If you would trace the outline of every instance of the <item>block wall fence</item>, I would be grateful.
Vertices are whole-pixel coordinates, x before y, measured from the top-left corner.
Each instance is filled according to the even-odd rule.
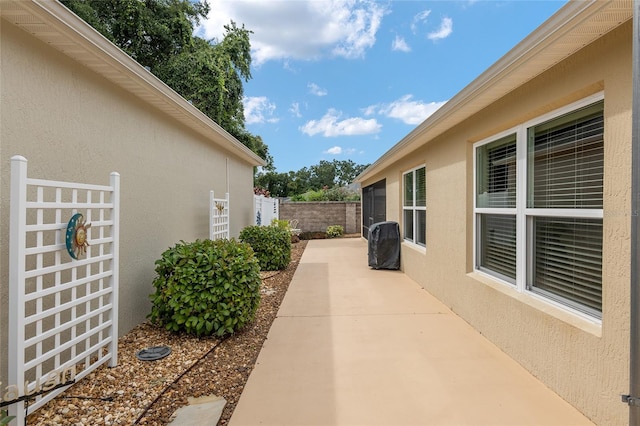
[[[279,217],[282,220],[298,219],[298,223],[297,227],[304,232],[315,232],[320,231],[324,232],[328,226],[335,225],[341,225],[344,229],[344,234],[350,234],[361,233],[361,201],[353,202],[325,201],[326,202],[283,202],[281,199]]]

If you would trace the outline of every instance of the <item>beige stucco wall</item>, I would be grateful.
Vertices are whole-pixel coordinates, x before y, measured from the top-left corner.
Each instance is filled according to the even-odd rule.
[[[149,294],[153,292],[154,262],[164,250],[180,240],[190,241],[208,237],[208,211],[209,191],[214,190],[217,197],[223,197],[229,185],[231,210],[231,234],[236,237],[242,228],[252,223],[253,195],[252,184],[253,166],[232,153],[224,150],[157,110],[7,22],[2,20],[1,30],[0,107],[0,345],[0,380],[6,384],[9,210],[10,160],[14,154],[28,158],[28,176],[36,178],[108,185],[112,170],[121,174],[120,287],[120,335],[141,322],[150,311]]]
[[[427,210],[426,250],[403,243],[402,254],[403,270],[570,403],[599,425],[620,425],[628,422],[628,407],[620,401],[620,395],[628,392],[630,230],[631,134],[631,24],[627,23],[436,139],[364,182],[365,186],[383,178],[387,179],[387,220],[401,220],[401,172],[421,164],[426,164]],[[603,270],[603,315],[602,324],[574,315],[473,272],[473,143],[547,112],[603,90],[605,94],[605,162]]]

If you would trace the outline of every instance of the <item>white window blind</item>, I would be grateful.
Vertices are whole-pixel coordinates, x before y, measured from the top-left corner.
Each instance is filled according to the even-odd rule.
[[[403,192],[404,196],[403,203],[403,238],[407,240],[422,246],[426,246],[426,171],[424,166],[406,172],[403,176]]]
[[[544,124],[529,129],[529,194],[528,207],[539,208],[602,208],[603,180],[603,137],[604,121],[601,103]]]
[[[516,207],[516,135],[512,134],[493,142],[488,143],[478,148],[476,152],[476,177],[477,181],[476,190],[476,206],[481,209],[489,209],[491,213],[482,211],[478,214],[478,246],[477,267],[482,270],[498,276],[508,282],[514,284],[516,279],[516,216],[508,210]]]
[[[534,265],[532,273],[533,279],[531,289],[536,292],[560,301],[566,301],[575,308],[596,314],[601,311],[602,291],[602,219],[574,219],[535,217],[534,222],[534,232],[535,236],[534,249]]]
[[[516,277],[516,215],[480,214],[479,237],[480,245],[478,265],[481,270],[491,271],[499,275],[506,281],[511,283],[515,283]]]
[[[476,229],[475,268],[514,286],[521,292],[529,291],[592,317],[602,318],[603,179],[604,165],[604,103],[601,93],[564,108],[557,114],[552,114],[532,125],[521,124],[507,134],[475,145],[475,223]]]
[[[515,134],[477,148],[477,207],[486,208],[516,208],[516,138]]]
[[[528,278],[528,289],[564,303],[595,316],[601,317],[602,294],[602,219],[581,217],[581,209],[603,209],[604,129],[603,104],[601,102],[529,129],[528,158],[529,168],[528,207],[544,209],[542,215],[532,217],[532,254],[533,266]],[[575,218],[553,217],[553,209],[575,209]]]

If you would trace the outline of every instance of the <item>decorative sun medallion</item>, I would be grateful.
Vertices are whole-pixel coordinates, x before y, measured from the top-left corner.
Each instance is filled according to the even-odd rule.
[[[87,240],[87,229],[90,228],[91,224],[86,224],[83,215],[76,212],[70,220],[67,227],[66,236],[66,247],[69,254],[72,258],[77,260],[79,255],[86,254],[86,247],[90,245]]]

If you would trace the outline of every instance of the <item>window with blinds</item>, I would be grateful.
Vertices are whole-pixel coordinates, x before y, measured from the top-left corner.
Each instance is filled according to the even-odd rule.
[[[529,164],[528,207],[537,208],[602,208],[603,180],[603,135],[604,123],[602,102],[555,120],[529,129],[529,151],[528,158]]]
[[[426,246],[426,172],[425,167],[420,167],[405,173],[403,177],[403,192],[404,196],[403,203],[403,235],[404,239],[422,246]]]
[[[514,286],[521,292],[529,291],[598,319],[602,316],[603,173],[604,169],[604,103],[602,94],[598,94],[565,108],[554,117],[531,126],[519,125],[507,136],[475,144],[475,186],[476,268]]]
[[[478,265],[479,269],[498,275],[506,281],[515,285],[516,275],[516,215],[508,215],[481,214],[479,217],[479,248]]]
[[[516,208],[516,135],[513,134],[494,142],[486,144],[478,148],[476,152],[477,175],[476,206],[483,208]]]
[[[603,209],[604,129],[603,103],[601,102],[540,125],[528,129],[528,207],[545,210],[530,218],[533,222],[531,240],[533,266],[528,277],[527,289],[545,295],[595,316],[601,316],[602,296],[602,218],[591,218],[582,213],[588,209]],[[559,208],[575,210],[574,218],[553,217],[553,210]]]
[[[478,234],[477,238],[478,246],[477,267],[481,270],[491,273],[515,285],[516,275],[516,215],[505,209],[512,209],[516,207],[516,135],[513,134],[484,145],[476,149],[476,207],[479,208],[477,228]]]
[[[535,217],[534,222],[534,251],[531,290],[562,302],[566,302],[575,308],[598,316],[601,311],[602,293],[602,219],[574,219]]]

